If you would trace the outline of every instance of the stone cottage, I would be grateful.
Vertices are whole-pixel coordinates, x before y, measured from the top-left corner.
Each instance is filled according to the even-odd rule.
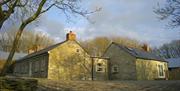
[[[168,69],[167,62],[155,55],[149,52],[148,53],[149,48],[148,46],[144,46],[144,49],[147,51],[140,50],[133,48],[129,48],[125,46],[121,45],[118,44],[113,42],[107,49],[104,54],[103,56],[105,57],[109,57],[108,64],[109,68],[108,73],[110,81],[111,80],[150,80],[163,79],[167,79],[168,77]]]
[[[107,69],[107,58],[97,57],[91,57],[76,40],[76,36],[71,30],[66,36],[66,40],[60,43],[53,45],[49,47],[36,52],[32,53],[28,55],[23,58],[16,61],[14,70],[14,74],[18,76],[24,76],[41,78],[45,78],[59,80],[105,80],[108,78]]]
[[[169,79],[172,80],[180,80],[180,57],[175,57],[177,58],[170,58],[165,60],[168,62],[169,75]]]

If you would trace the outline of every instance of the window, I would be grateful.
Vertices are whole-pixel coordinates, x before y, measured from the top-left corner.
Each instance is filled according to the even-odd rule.
[[[20,73],[20,64],[16,66],[17,68],[17,73]]]
[[[118,73],[118,65],[113,65],[112,68],[112,73]]]
[[[75,49],[77,50],[75,51],[79,53],[81,51],[79,49]]]
[[[34,71],[35,73],[35,61],[32,61],[32,65],[31,63],[32,68],[31,68],[33,73]]]
[[[16,65],[15,68],[15,73],[18,73],[19,71],[19,66]]]
[[[104,67],[102,63],[97,63],[96,68],[96,72],[104,72],[105,71]]]
[[[160,65],[159,63],[158,68],[158,73],[160,78],[165,76],[164,70],[163,69],[163,65]]]
[[[34,61],[35,66],[34,70],[35,68],[35,72],[37,72],[39,69],[39,62],[38,61]]]
[[[46,63],[44,62],[46,62],[44,58],[42,61],[41,59],[41,71],[44,71],[46,67]]]
[[[25,67],[26,67],[24,62],[23,65],[23,74],[25,74]]]
[[[21,62],[20,64],[20,72],[22,75],[23,71],[23,66]]]
[[[24,73],[27,73],[28,72],[28,68],[27,63],[24,63]]]

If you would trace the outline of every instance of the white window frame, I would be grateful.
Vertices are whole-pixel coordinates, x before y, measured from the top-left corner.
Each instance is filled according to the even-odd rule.
[[[105,68],[103,64],[104,63],[97,63],[96,66],[96,72],[105,72]],[[97,65],[100,64],[102,65]],[[101,69],[103,70],[98,70]]]
[[[161,78],[165,78],[165,76],[164,65],[163,64],[159,64],[157,65],[158,73],[158,77]],[[162,72],[162,73],[161,74],[161,72]]]

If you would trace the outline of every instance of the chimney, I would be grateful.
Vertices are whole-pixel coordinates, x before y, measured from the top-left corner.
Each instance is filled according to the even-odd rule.
[[[30,54],[34,52],[36,52],[32,49],[28,49],[28,54]]]
[[[150,47],[146,44],[145,43],[142,47],[145,51],[149,52],[150,51]]]
[[[70,32],[66,34],[66,40],[75,41],[76,39],[76,34],[74,34],[71,30]]]
[[[30,54],[34,52],[38,52],[36,51],[43,49],[42,47],[38,45],[34,45],[34,46],[28,49],[28,54]]]

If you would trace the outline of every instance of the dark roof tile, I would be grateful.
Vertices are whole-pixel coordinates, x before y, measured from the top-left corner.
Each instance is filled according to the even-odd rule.
[[[21,60],[32,57],[38,55],[45,53],[58,46],[64,43],[65,41],[58,43],[54,45],[48,47],[38,51],[30,54],[18,60],[17,61]]]
[[[162,61],[167,62],[165,61],[164,60],[164,59],[150,52],[148,52],[134,48],[129,48],[127,47],[114,42],[112,43],[124,50],[131,54],[133,56],[137,58],[147,59],[152,60]]]
[[[167,61],[169,65],[168,64],[169,68],[179,68],[180,66],[180,57],[176,58],[165,59],[165,61]]]

